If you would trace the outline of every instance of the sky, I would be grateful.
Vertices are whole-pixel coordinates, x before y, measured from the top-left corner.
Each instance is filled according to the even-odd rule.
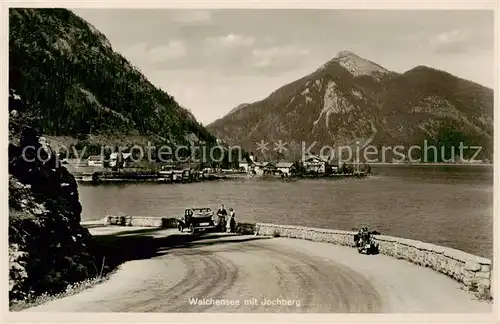
[[[494,17],[492,11],[412,10],[382,10],[224,9],[220,10],[154,9],[73,9],[73,12],[92,24],[106,36],[115,50],[124,56],[147,77],[150,82],[172,95],[179,104],[190,110],[204,126],[223,116],[237,105],[261,100],[280,87],[312,72],[343,50],[349,50],[390,70],[401,73],[419,65],[433,67],[492,88],[494,83]]]

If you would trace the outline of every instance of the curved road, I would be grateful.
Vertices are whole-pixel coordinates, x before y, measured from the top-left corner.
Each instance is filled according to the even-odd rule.
[[[461,312],[491,312],[491,304],[474,300],[467,292],[460,290],[458,283],[433,271],[381,255],[373,256],[359,255],[354,249],[309,241],[278,238],[208,234],[194,241],[175,247],[164,246],[158,251],[160,255],[149,259],[126,262],[108,281],[78,294],[50,302],[26,311],[135,312],[272,312],[359,313],[416,312]],[[171,230],[160,230],[151,235],[158,237],[177,234]]]

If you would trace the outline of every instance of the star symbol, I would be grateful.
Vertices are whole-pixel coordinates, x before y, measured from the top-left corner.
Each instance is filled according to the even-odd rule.
[[[287,151],[286,144],[288,143],[281,141],[283,140],[279,140],[278,143],[275,143],[275,147],[274,150],[279,152],[280,153],[285,152],[283,151]]]
[[[270,150],[267,147],[267,145],[270,143],[263,141],[265,140],[261,140],[261,141],[256,143],[257,145],[257,150],[261,152],[262,154],[265,151]]]

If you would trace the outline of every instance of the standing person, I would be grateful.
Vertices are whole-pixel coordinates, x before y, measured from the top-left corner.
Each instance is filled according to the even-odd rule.
[[[227,216],[227,212],[222,203],[221,205],[217,212],[218,220],[219,231],[224,232],[224,229],[226,225],[225,218]]]
[[[234,233],[236,232],[236,223],[235,216],[235,212],[232,208],[231,213],[231,221],[230,219],[231,227],[231,232]]]
[[[228,209],[230,210],[228,219],[226,223],[226,231],[227,233],[231,233],[233,228],[234,216],[234,212],[233,208]]]

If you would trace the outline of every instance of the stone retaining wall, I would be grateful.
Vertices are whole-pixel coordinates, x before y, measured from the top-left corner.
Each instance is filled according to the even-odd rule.
[[[173,228],[177,228],[177,219],[173,218],[158,218],[152,217],[130,216],[108,216],[102,219],[104,225],[116,225],[127,226],[150,227]]]
[[[256,225],[255,223],[246,223],[238,222],[235,229],[236,233],[243,234],[253,234],[255,233]]]
[[[387,255],[398,259],[402,259],[424,267],[428,267],[436,271],[444,274],[460,282],[466,290],[476,292],[481,295],[486,295],[490,294],[492,274],[492,264],[491,260],[473,255],[459,250],[413,240],[382,235],[377,235],[373,238],[379,245],[379,250],[381,254]],[[304,239],[319,242],[324,242],[354,247],[354,236],[355,232],[336,230],[311,228],[296,226],[279,225],[258,223],[255,227],[255,235],[262,235]]]
[[[141,227],[148,227],[171,228],[177,228],[178,222],[176,218],[165,218],[152,217],[130,216],[107,216],[101,220],[104,225],[136,226]],[[256,224],[252,223],[246,223],[238,222],[236,226],[236,233],[245,234],[254,234]]]

